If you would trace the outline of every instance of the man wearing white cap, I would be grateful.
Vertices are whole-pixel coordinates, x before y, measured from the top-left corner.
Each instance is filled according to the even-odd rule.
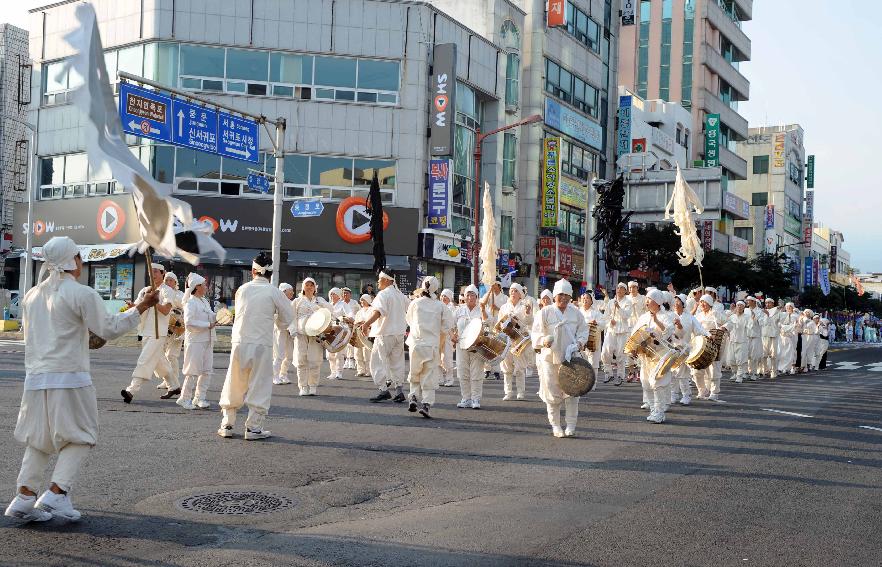
[[[430,418],[430,408],[435,402],[435,392],[438,387],[440,371],[440,354],[442,345],[448,341],[447,334],[453,329],[453,317],[445,305],[436,299],[435,295],[441,284],[435,276],[426,276],[419,289],[419,297],[410,303],[407,309],[406,320],[410,328],[407,340],[410,354],[410,364],[408,380],[410,386],[408,412],[418,412],[425,418]]]
[[[605,383],[615,378],[614,385],[620,386],[625,376],[628,357],[624,352],[624,347],[631,330],[630,319],[633,312],[630,298],[626,295],[628,287],[623,283],[618,283],[616,290],[616,295],[607,301],[605,312],[607,323],[601,355],[601,360],[606,373]]]
[[[454,348],[454,344],[452,340],[452,335],[451,333],[443,343],[441,352],[440,369],[441,374],[440,381],[440,385],[445,387],[454,385],[454,379],[453,379],[455,368],[453,352]],[[449,289],[443,289],[440,294],[441,301],[449,311],[452,318],[457,306],[453,302],[453,292]]]
[[[685,303],[685,309],[689,314],[694,315],[696,314],[699,306],[699,302],[703,291],[702,288],[694,288],[691,292]]]
[[[316,294],[317,286],[315,280],[309,276],[302,281],[300,296],[292,303],[293,311],[293,322],[289,328],[289,332],[294,336],[294,353],[299,391],[299,396],[316,396],[324,350],[322,346],[315,337],[311,337],[306,334],[305,324],[309,317],[322,308],[331,310],[330,304]]]
[[[720,384],[722,371],[719,353],[717,359],[709,366],[703,370],[693,369],[692,375],[698,389],[698,399],[706,400],[719,401]],[[700,299],[698,311],[695,316],[696,320],[700,323],[705,332],[717,329],[725,328],[722,314],[713,309],[714,299],[710,294],[703,294]]]
[[[554,300],[553,301],[553,296],[551,291],[547,289],[543,289],[540,294],[539,301],[540,307],[544,307],[553,304]]]
[[[749,379],[755,381],[761,377],[763,356],[762,327],[766,316],[763,310],[759,305],[758,299],[750,295],[746,300],[747,306],[744,312],[749,315],[747,358],[747,375]]]
[[[804,319],[802,330],[802,372],[809,372],[817,369],[817,356],[818,326],[819,316],[816,316],[811,309],[805,309],[803,313]]]
[[[671,399],[671,375],[669,371],[661,375],[652,375],[653,365],[649,357],[642,353],[637,356],[640,364],[640,379],[644,392],[644,400],[648,399],[650,413],[646,420],[659,424],[665,422],[665,413]],[[668,340],[676,329],[676,324],[670,314],[666,312],[662,306],[667,300],[666,292],[653,288],[647,291],[646,310],[637,320],[631,330],[632,334],[640,329],[644,329],[658,340]]]
[[[506,304],[508,299],[502,288],[501,282],[498,278],[481,299],[480,303],[487,315],[487,324],[492,327],[498,321],[500,309]],[[496,380],[500,379],[501,362],[497,362],[492,365],[485,361],[484,367],[485,373],[485,379],[490,379],[490,373],[492,372]]]
[[[356,301],[352,299],[352,294],[351,289],[347,287],[343,287],[341,291],[342,293],[342,299],[336,304],[336,308],[334,314],[339,317],[345,317],[350,321],[354,321],[355,314],[359,311],[359,306]],[[342,369],[355,369],[354,352],[354,347],[349,343],[341,353],[343,360]],[[343,376],[338,372],[337,377],[338,379]]]
[[[751,323],[750,315],[745,312],[745,302],[738,300],[736,304],[735,308],[728,318],[727,327],[730,331],[729,336],[729,347],[732,360],[733,371],[730,380],[738,383],[742,383],[747,369],[748,332],[748,328]]]
[[[346,356],[341,352],[327,352],[327,357],[329,364],[330,372],[326,379],[331,380],[335,380],[342,377],[342,372],[343,360]],[[341,303],[342,291],[340,288],[334,287],[328,293],[331,312],[334,317],[338,317],[341,313],[339,304]]]
[[[707,335],[707,332],[698,321],[686,308],[688,297],[684,294],[678,294],[674,300],[674,310],[673,314],[674,332],[672,339],[679,346],[688,352],[690,348],[693,337],[700,335]],[[672,372],[672,381],[671,404],[679,402],[683,406],[691,404],[692,397],[690,369],[685,362]]]
[[[779,344],[778,371],[784,373],[796,374],[796,347],[799,333],[801,330],[800,316],[795,311],[795,307],[793,303],[789,302],[785,304],[785,310],[780,320],[780,324],[781,334]]]
[[[639,293],[639,283],[636,281],[630,281],[628,284],[628,298],[630,299],[631,309],[631,318],[629,322],[632,326],[636,323],[637,319],[647,311],[646,296]]]
[[[171,382],[176,383],[180,383],[180,356],[183,348],[184,334],[177,335],[168,333],[165,345],[165,355],[170,367]],[[180,325],[183,325],[183,312],[184,304],[183,300],[184,292],[179,290],[179,284],[177,275],[172,272],[166,272],[164,279],[164,284],[171,290],[170,293],[172,300],[172,311],[169,316],[171,321],[172,316],[177,317]],[[158,388],[164,387],[168,389],[169,380],[163,380],[163,382]]]
[[[504,380],[504,402],[514,399],[516,394],[518,400],[526,400],[526,373],[529,363],[528,354],[524,351],[517,355],[508,350],[501,364]],[[507,323],[510,318],[516,319],[522,329],[527,332],[531,329],[533,321],[532,305],[522,299],[526,296],[524,288],[519,283],[513,283],[509,290],[509,301],[499,308],[498,317],[499,323]]]
[[[205,278],[192,272],[187,279],[187,290],[184,295],[184,322],[185,326],[184,343],[184,363],[183,368],[184,380],[179,398],[176,403],[186,409],[208,409],[210,405],[207,399],[207,393],[213,372],[213,330],[216,325],[216,316],[205,297]]]
[[[5,515],[25,521],[45,521],[55,517],[76,521],[82,516],[73,507],[68,494],[86,457],[98,440],[98,414],[96,394],[90,374],[89,331],[109,341],[137,328],[139,315],[158,302],[159,291],[146,291],[134,307],[122,313],[109,313],[97,291],[77,282],[83,265],[78,246],[69,237],[53,237],[43,247],[44,262],[37,285],[27,292],[22,302],[22,320],[26,348],[24,389],[14,433],[15,439],[26,446],[17,484],[17,495],[6,509]],[[54,453],[58,455],[49,488],[37,499],[37,492],[44,481],[44,474]]]
[[[534,348],[541,348],[540,354],[537,358],[540,382],[540,397],[546,404],[548,416],[554,437],[574,436],[577,422],[579,397],[570,397],[561,390],[559,380],[559,372],[563,362],[582,350],[588,338],[588,330],[583,317],[577,308],[571,304],[572,294],[572,286],[566,279],[560,279],[555,283],[553,292],[554,304],[543,308],[534,319],[532,338]],[[565,408],[565,418],[566,430],[562,429],[560,419],[560,408],[563,404]]]
[[[279,329],[277,325],[274,329],[274,339],[273,380],[273,384],[278,385],[283,385],[290,384],[288,377],[288,372],[293,358],[294,346],[293,338],[287,329]],[[290,302],[294,300],[294,288],[289,284],[284,282],[279,284],[279,288]]]
[[[356,368],[356,377],[370,377],[369,367],[370,353],[370,348],[366,347],[354,347],[354,353]],[[372,300],[372,296],[368,294],[363,294],[359,300],[360,308],[356,313],[354,320],[357,327],[360,327],[361,323],[366,320],[369,315]]]
[[[595,304],[593,295],[590,288],[580,297],[580,312],[585,320],[589,330],[589,338],[592,323],[596,325],[596,332],[599,343],[600,331],[607,325],[607,318],[604,314]],[[600,358],[601,352],[600,344],[596,345],[586,345],[583,355],[588,359],[596,373],[596,379],[600,380],[601,376]],[[604,382],[608,382],[607,378]]]
[[[773,298],[766,298],[762,321],[762,339],[763,347],[761,371],[768,374],[770,379],[776,379],[778,372],[778,364],[779,338],[781,334],[781,319],[783,315],[781,309],[777,307]]]
[[[164,283],[165,268],[160,264],[155,263],[151,265],[152,282],[158,287],[159,300],[156,306],[146,310],[141,316],[140,325],[140,333],[142,337],[142,350],[135,367],[130,385],[120,392],[125,403],[131,403],[135,393],[156,374],[161,379],[165,380],[169,385],[169,391],[160,398],[167,399],[180,394],[180,385],[172,372],[171,366],[165,354],[168,337],[169,314],[173,306],[173,290]],[[138,301],[149,291],[150,287],[145,287],[138,294]]]
[[[407,326],[405,318],[409,300],[397,287],[392,276],[381,271],[378,277],[378,286],[380,290],[371,304],[371,312],[368,317],[362,324],[364,330],[374,338],[370,367],[374,382],[380,392],[369,401],[380,402],[390,399],[398,403],[404,402],[406,398],[402,388],[405,373],[404,350],[404,336]],[[394,398],[389,390],[394,387],[396,393]]]
[[[454,314],[454,337],[457,347],[456,357],[457,361],[457,373],[461,394],[461,400],[457,407],[464,408],[480,409],[483,387],[483,366],[484,360],[478,353],[467,350],[463,338],[465,330],[473,320],[482,320],[487,316],[477,300],[479,292],[476,286],[470,285],[464,288],[465,303],[457,308]]]
[[[248,406],[249,412],[245,424],[245,440],[256,440],[271,437],[271,432],[263,428],[265,418],[270,406],[272,390],[272,351],[274,322],[279,329],[287,329],[293,320],[293,310],[290,302],[283,292],[270,283],[272,272],[272,257],[261,251],[252,262],[252,281],[244,284],[236,291],[235,298],[236,315],[232,331],[230,360],[220,399],[223,417],[218,433],[221,437],[232,438],[238,409],[244,404]]]

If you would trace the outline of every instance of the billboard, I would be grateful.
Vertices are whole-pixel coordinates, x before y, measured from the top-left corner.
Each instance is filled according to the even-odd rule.
[[[619,96],[619,103],[618,118],[619,120],[617,138],[617,148],[616,153],[618,157],[631,152],[631,131],[632,109],[632,97],[628,95]]]
[[[558,27],[567,25],[566,12],[566,0],[548,0],[547,5],[547,27]]]
[[[560,204],[560,169],[561,157],[560,152],[561,138],[545,138],[543,142],[542,163],[542,189],[540,194],[542,200],[541,207],[542,213],[541,228],[556,228],[559,222]]]
[[[815,155],[810,155],[807,157],[806,178],[806,188],[810,189],[814,188],[815,162]]]
[[[431,156],[452,156],[454,147],[455,115],[456,55],[456,43],[436,44],[433,53],[433,73],[431,79],[430,149]]]
[[[707,114],[705,121],[705,163],[706,167],[715,167],[719,166],[719,150],[720,128],[720,114]]]
[[[450,226],[450,209],[452,181],[452,159],[431,159],[429,166],[429,175],[427,221],[428,228],[440,230],[447,230]]]

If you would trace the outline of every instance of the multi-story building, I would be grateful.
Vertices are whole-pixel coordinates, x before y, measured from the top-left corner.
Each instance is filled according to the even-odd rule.
[[[842,232],[825,226],[820,223],[814,223],[813,230],[813,240],[812,249],[813,257],[818,259],[820,266],[828,266],[831,284],[842,286],[847,286],[851,284],[849,274],[853,271],[850,262],[850,254],[844,247],[845,238]]]
[[[9,24],[0,24],[0,268],[0,287],[17,287],[18,261],[5,263],[5,258],[11,250],[13,235],[13,216],[15,204],[23,201],[28,183],[28,161],[30,153],[30,134],[22,123],[27,120],[27,110],[31,93],[30,83],[31,73],[28,45],[28,32]]]

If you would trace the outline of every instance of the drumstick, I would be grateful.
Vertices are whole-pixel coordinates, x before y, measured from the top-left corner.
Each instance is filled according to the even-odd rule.
[[[155,291],[156,285],[153,280],[152,271],[152,255],[148,246],[145,250],[145,258],[147,265],[147,271],[150,276],[150,280],[151,284],[150,289],[151,292]],[[154,315],[154,326],[155,334],[156,338],[159,338],[158,323],[158,311],[155,305],[153,309]]]

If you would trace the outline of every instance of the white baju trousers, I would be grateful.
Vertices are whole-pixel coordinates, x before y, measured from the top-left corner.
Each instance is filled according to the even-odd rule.
[[[184,350],[184,365],[183,370],[184,378],[180,398],[184,400],[192,399],[193,401],[206,402],[208,389],[210,385],[213,372],[213,343],[209,342],[186,343]]]
[[[457,377],[459,382],[461,395],[462,399],[480,403],[482,397],[484,377],[483,366],[485,361],[480,355],[461,348],[457,348]]]
[[[626,366],[628,363],[628,358],[624,352],[624,347],[628,337],[628,333],[615,333],[608,331],[605,335],[605,339],[601,351],[601,360],[606,371],[607,375],[624,378],[626,374]]]
[[[776,378],[778,371],[778,361],[779,341],[778,337],[763,337],[763,362],[762,367],[764,372],[768,372],[771,378]]]
[[[441,378],[440,379],[441,383],[445,385],[452,385],[455,368],[454,361],[453,346],[448,337],[444,341],[444,347],[441,352],[440,365]]]
[[[405,373],[404,354],[404,336],[386,335],[375,338],[370,361],[370,368],[374,383],[381,390],[391,387],[399,387],[403,385]]]
[[[288,373],[294,359],[294,340],[288,331],[274,328],[273,369],[273,376],[277,378],[287,378]]]
[[[416,396],[418,401],[431,405],[435,404],[435,393],[439,385],[440,367],[440,352],[438,347],[418,345],[410,348],[410,366],[408,378],[410,396]]]
[[[294,356],[296,361],[297,379],[299,388],[304,389],[312,387],[316,388],[319,383],[321,367],[324,351],[323,346],[314,339],[302,334],[297,334],[294,339]]]
[[[145,382],[150,381],[154,374],[166,380],[170,389],[177,389],[180,385],[177,379],[173,378],[171,367],[165,353],[166,337],[158,339],[149,337],[144,337],[141,352],[132,375],[131,384],[125,389],[131,393],[138,392]]]
[[[549,422],[554,428],[561,427],[560,416],[560,406],[564,405],[566,427],[574,430],[577,424],[579,397],[572,397],[566,394],[560,389],[558,375],[561,365],[537,357],[537,361],[540,383],[540,397],[546,404],[547,413]]]
[[[519,355],[515,355],[510,350],[506,355],[501,364],[504,380],[504,391],[505,395],[514,393],[516,387],[517,394],[525,394],[526,390],[526,374],[529,362],[528,356],[525,351]]]
[[[272,347],[258,344],[246,343],[233,343],[229,365],[219,402],[223,412],[222,426],[235,426],[237,410],[244,405],[248,406],[249,412],[245,425],[250,430],[261,430],[266,415],[270,407],[272,388]]]

